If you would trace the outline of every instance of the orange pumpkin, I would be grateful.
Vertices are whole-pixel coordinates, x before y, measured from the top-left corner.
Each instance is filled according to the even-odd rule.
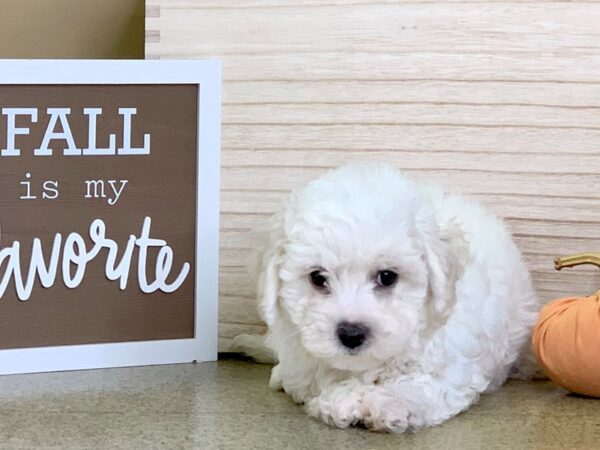
[[[547,304],[541,311],[532,339],[533,350],[539,363],[551,380],[572,392],[589,396],[600,397],[600,291],[587,297],[572,297],[555,300]],[[555,267],[559,270],[564,267],[570,267],[581,264],[592,264],[600,266],[600,254],[580,254],[567,257],[555,259]]]

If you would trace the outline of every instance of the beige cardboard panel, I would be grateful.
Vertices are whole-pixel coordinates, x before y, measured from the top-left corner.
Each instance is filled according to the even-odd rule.
[[[0,58],[71,58],[94,59],[139,59],[144,57],[144,0],[0,0]]]
[[[217,57],[224,60],[224,102],[221,249],[221,350],[227,350],[234,333],[258,331],[251,279],[243,269],[256,237],[247,230],[264,226],[269,215],[276,211],[290,190],[340,164],[367,160],[393,163],[412,177],[439,182],[451,189],[468,193],[506,220],[531,269],[539,297],[544,300],[573,293],[584,294],[600,288],[600,273],[592,268],[553,271],[552,256],[576,251],[600,249],[597,225],[600,221],[600,164],[600,2],[521,1],[428,1],[424,2],[377,0],[248,0],[148,0],[154,11],[147,28],[156,32],[145,48],[151,58],[178,58]]]

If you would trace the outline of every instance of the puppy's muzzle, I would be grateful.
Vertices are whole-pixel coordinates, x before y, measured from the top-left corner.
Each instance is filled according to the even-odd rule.
[[[337,336],[343,346],[351,350],[355,350],[362,346],[369,337],[371,333],[370,329],[365,324],[348,322],[344,321],[339,323],[336,330]]]

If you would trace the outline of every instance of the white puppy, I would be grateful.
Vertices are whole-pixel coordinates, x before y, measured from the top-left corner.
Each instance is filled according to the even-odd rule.
[[[275,216],[267,250],[263,255],[259,280],[259,313],[268,325],[266,345],[273,350],[279,363],[272,370],[271,386],[284,389],[296,402],[303,403],[308,413],[336,427],[346,427],[359,423],[371,429],[401,432],[436,425],[470,407],[482,393],[491,391],[502,385],[527,345],[538,307],[528,272],[520,253],[503,224],[476,203],[408,180],[390,166],[350,166],[329,173],[293,194],[281,212]],[[236,341],[237,347],[260,357],[259,339],[241,335]]]

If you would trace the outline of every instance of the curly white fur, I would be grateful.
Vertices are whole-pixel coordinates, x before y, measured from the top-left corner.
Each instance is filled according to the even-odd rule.
[[[307,413],[339,428],[361,423],[371,429],[401,432],[438,424],[463,411],[478,400],[480,394],[501,387],[526,345],[539,307],[526,266],[503,223],[472,201],[412,182],[390,166],[350,166],[331,172],[294,193],[274,220],[268,246],[263,255],[258,285],[259,311],[269,328],[265,343],[279,359],[272,372],[271,387],[284,389],[297,402],[305,405]],[[372,331],[366,343],[353,351],[341,345],[335,329],[341,321],[365,324]],[[235,343],[248,353],[267,359],[270,353],[261,352],[262,340],[240,336]],[[380,270],[392,269],[400,275],[391,288],[380,289],[373,279]],[[315,289],[308,275],[317,268],[327,275],[328,290]]]

